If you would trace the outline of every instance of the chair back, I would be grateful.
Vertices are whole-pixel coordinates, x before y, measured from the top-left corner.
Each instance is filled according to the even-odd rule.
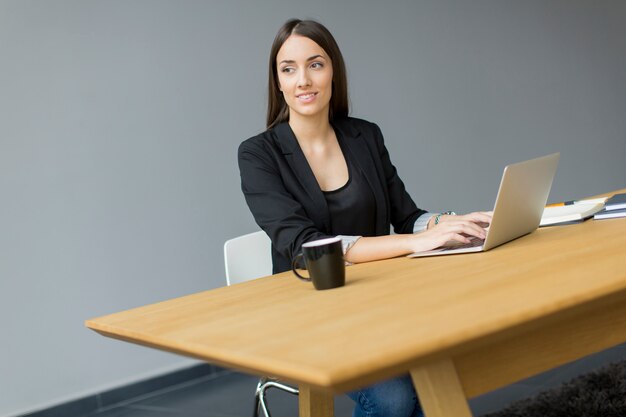
[[[258,231],[231,239],[225,242],[224,247],[224,256],[227,285],[230,285],[270,275],[272,274],[271,241],[264,231]]]

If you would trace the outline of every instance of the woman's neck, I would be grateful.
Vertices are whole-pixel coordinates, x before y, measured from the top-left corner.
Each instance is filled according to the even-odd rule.
[[[289,124],[297,139],[301,147],[306,147],[319,145],[327,141],[332,130],[327,113],[313,117],[290,114]]]

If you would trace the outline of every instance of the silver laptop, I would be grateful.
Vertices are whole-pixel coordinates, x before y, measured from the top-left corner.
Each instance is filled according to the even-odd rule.
[[[532,232],[538,228],[558,164],[560,153],[555,153],[549,155],[519,163],[509,165],[505,167],[494,207],[492,222],[488,229],[485,240],[474,239],[468,244],[461,244],[429,251],[410,254],[409,257],[421,257],[486,251]]]

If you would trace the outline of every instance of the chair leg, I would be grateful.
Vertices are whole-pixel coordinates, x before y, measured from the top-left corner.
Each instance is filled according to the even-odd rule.
[[[266,391],[268,389],[273,387],[292,394],[294,395],[298,395],[300,391],[296,388],[281,383],[274,381],[270,380],[263,384],[262,391]]]
[[[266,395],[266,390],[270,388],[276,388],[290,393],[297,396],[299,393],[299,389],[286,385],[282,384],[276,381],[266,377],[262,377],[259,381],[256,388],[255,393],[254,417],[258,417],[261,410],[263,413],[263,417],[271,417],[269,410],[267,406]]]
[[[266,384],[263,384],[260,391],[259,397],[259,401],[262,412],[263,410],[264,417],[271,417],[268,409],[267,406],[265,394]]]
[[[259,417],[259,411],[261,396],[261,390],[264,383],[265,383],[264,378],[261,378],[258,383],[255,392],[254,404],[253,417]]]
[[[265,395],[265,391],[270,380],[266,377],[260,378],[256,388],[255,393],[254,417],[259,417],[260,412],[262,411],[264,417],[271,417],[269,411],[267,407]]]

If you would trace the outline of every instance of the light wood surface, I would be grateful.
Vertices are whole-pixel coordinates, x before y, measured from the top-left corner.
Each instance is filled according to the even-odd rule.
[[[455,370],[454,374],[466,397],[471,397],[561,364],[626,341],[626,222],[624,218],[545,228],[490,251],[481,253],[417,259],[399,258],[347,267],[347,286],[321,292],[285,273],[137,308],[87,321],[87,326],[107,336],[197,358],[253,374],[273,376],[299,384],[315,393],[343,392],[410,371],[435,387],[451,375],[432,371],[433,364],[446,363]],[[314,409],[309,415],[331,415]],[[436,395],[427,395],[436,403]]]
[[[411,375],[423,410],[428,417],[444,417],[448,416],[461,417],[471,417],[471,413],[454,364],[451,359],[445,359],[433,362],[411,371]]]
[[[332,417],[334,412],[334,400],[332,394],[320,389],[304,385],[300,388],[299,395],[299,417]]]

